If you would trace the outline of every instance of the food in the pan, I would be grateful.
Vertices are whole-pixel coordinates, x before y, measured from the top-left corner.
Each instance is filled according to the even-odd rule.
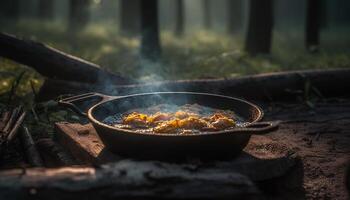
[[[180,134],[189,134],[213,131],[221,131],[236,127],[239,118],[233,111],[215,109],[195,104],[187,104],[183,106],[170,105],[166,104],[159,105],[141,109],[135,109],[118,116],[114,116],[104,119],[105,123],[109,124],[115,127],[131,130],[142,133],[154,133],[169,134],[173,133]]]

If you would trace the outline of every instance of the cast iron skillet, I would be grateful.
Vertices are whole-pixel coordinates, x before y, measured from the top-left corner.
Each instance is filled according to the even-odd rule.
[[[272,131],[278,128],[278,124],[273,122],[259,122],[263,116],[263,111],[257,106],[249,102],[236,98],[226,96],[204,93],[182,92],[159,92],[153,93],[136,94],[125,96],[108,96],[97,93],[89,93],[71,97],[61,100],[59,103],[74,109],[77,113],[87,116],[99,135],[104,144],[110,151],[123,156],[144,159],[180,159],[188,157],[193,157],[217,159],[235,156],[246,146],[252,134],[264,134]],[[168,103],[180,105],[197,103],[201,105],[224,110],[228,109],[233,111],[240,116],[248,123],[243,127],[225,131],[211,132],[204,132],[200,134],[188,135],[162,134],[144,134],[135,132],[131,130],[119,129],[102,122],[106,117],[117,114],[121,114],[132,109],[157,105],[162,103]],[[96,104],[91,107],[84,105],[87,112],[83,112],[84,108],[83,104],[91,101]]]

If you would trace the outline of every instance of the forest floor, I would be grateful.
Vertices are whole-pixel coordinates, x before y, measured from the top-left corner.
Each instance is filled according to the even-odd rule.
[[[346,172],[346,167],[350,167],[350,133],[349,129],[350,123],[350,99],[330,99],[323,102],[316,103],[312,109],[302,104],[289,103],[275,104],[269,106],[265,120],[282,120],[279,130],[267,135],[271,138],[286,145],[296,152],[300,157],[302,161],[302,169],[303,185],[306,199],[335,199],[344,200],[349,199],[349,194],[345,186]],[[291,199],[299,199],[295,198],[291,195]]]

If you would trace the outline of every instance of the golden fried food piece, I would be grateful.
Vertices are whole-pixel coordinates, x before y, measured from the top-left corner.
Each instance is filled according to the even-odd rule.
[[[154,128],[154,132],[161,133],[166,133],[173,132],[179,127],[178,123],[179,125],[179,120],[177,119],[173,119],[175,120],[166,121],[162,123],[156,127]]]
[[[156,127],[154,129],[155,132],[162,133],[172,132],[177,129],[195,129],[199,130],[205,127],[209,126],[209,123],[197,117],[189,117],[181,120],[177,119],[169,120],[171,121],[166,121],[162,123]]]
[[[178,124],[179,128],[190,129],[199,129],[199,130],[203,128],[208,126],[208,122],[207,122],[204,120],[197,117],[190,117],[180,120]]]
[[[193,113],[180,110],[178,111],[173,115],[177,118],[180,119],[184,119],[190,117],[199,117],[197,114]]]
[[[160,122],[170,120],[172,117],[172,115],[168,113],[164,113],[158,112],[150,116],[147,116],[147,122],[151,124],[158,124]]]
[[[218,119],[225,118],[230,118],[228,115],[220,112],[218,112],[214,114],[209,117],[209,121],[212,122],[214,122],[218,120]]]
[[[147,115],[135,112],[132,113],[123,118],[123,124],[127,124],[136,127],[143,127],[147,126]]]
[[[221,130],[227,128],[235,126],[235,121],[226,117],[224,117],[216,119],[216,121],[212,122],[211,125],[217,129]]]

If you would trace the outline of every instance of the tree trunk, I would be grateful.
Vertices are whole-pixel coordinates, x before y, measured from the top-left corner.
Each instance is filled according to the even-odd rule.
[[[183,35],[184,29],[184,4],[183,0],[176,0],[176,14],[175,18],[176,18],[175,30],[175,34],[178,36],[179,36]]]
[[[90,0],[70,0],[69,15],[69,30],[74,32],[80,30],[85,27],[88,23],[89,19],[89,10]]]
[[[121,0],[120,7],[121,11],[120,18],[120,27],[121,31],[130,34],[134,35],[140,32],[140,9],[141,1],[139,0]]]
[[[320,29],[323,30],[328,28],[329,26],[329,11],[327,5],[327,0],[321,0],[320,11]]]
[[[248,31],[246,41],[245,48],[248,53],[252,55],[260,54],[261,53],[266,54],[270,53],[272,33],[273,23],[273,4],[272,0],[250,0],[250,11],[249,18]]]
[[[320,7],[321,2],[318,0],[307,0],[306,26],[305,39],[306,47],[308,51],[313,52],[317,52],[318,50],[319,42],[319,38],[320,18],[320,11],[321,5]]]
[[[18,20],[20,12],[20,0],[1,0],[0,7],[0,16],[1,20],[6,22],[9,20],[14,21]]]
[[[237,33],[242,27],[242,13],[243,15],[242,8],[243,10],[242,3],[243,4],[242,0],[227,0],[228,16],[228,33]]]
[[[211,16],[210,5],[210,1],[208,0],[203,0],[203,10],[204,24],[205,28],[210,29],[212,25],[211,22]]]
[[[40,0],[39,3],[39,11],[38,15],[40,19],[47,19],[45,20],[53,19],[54,15],[54,4],[53,0]]]
[[[148,1],[143,0],[142,2],[141,0],[141,27],[142,31],[141,44],[141,57],[144,59],[151,61],[156,61],[159,59],[161,52],[159,37],[158,14],[158,1],[156,0],[146,0]]]

